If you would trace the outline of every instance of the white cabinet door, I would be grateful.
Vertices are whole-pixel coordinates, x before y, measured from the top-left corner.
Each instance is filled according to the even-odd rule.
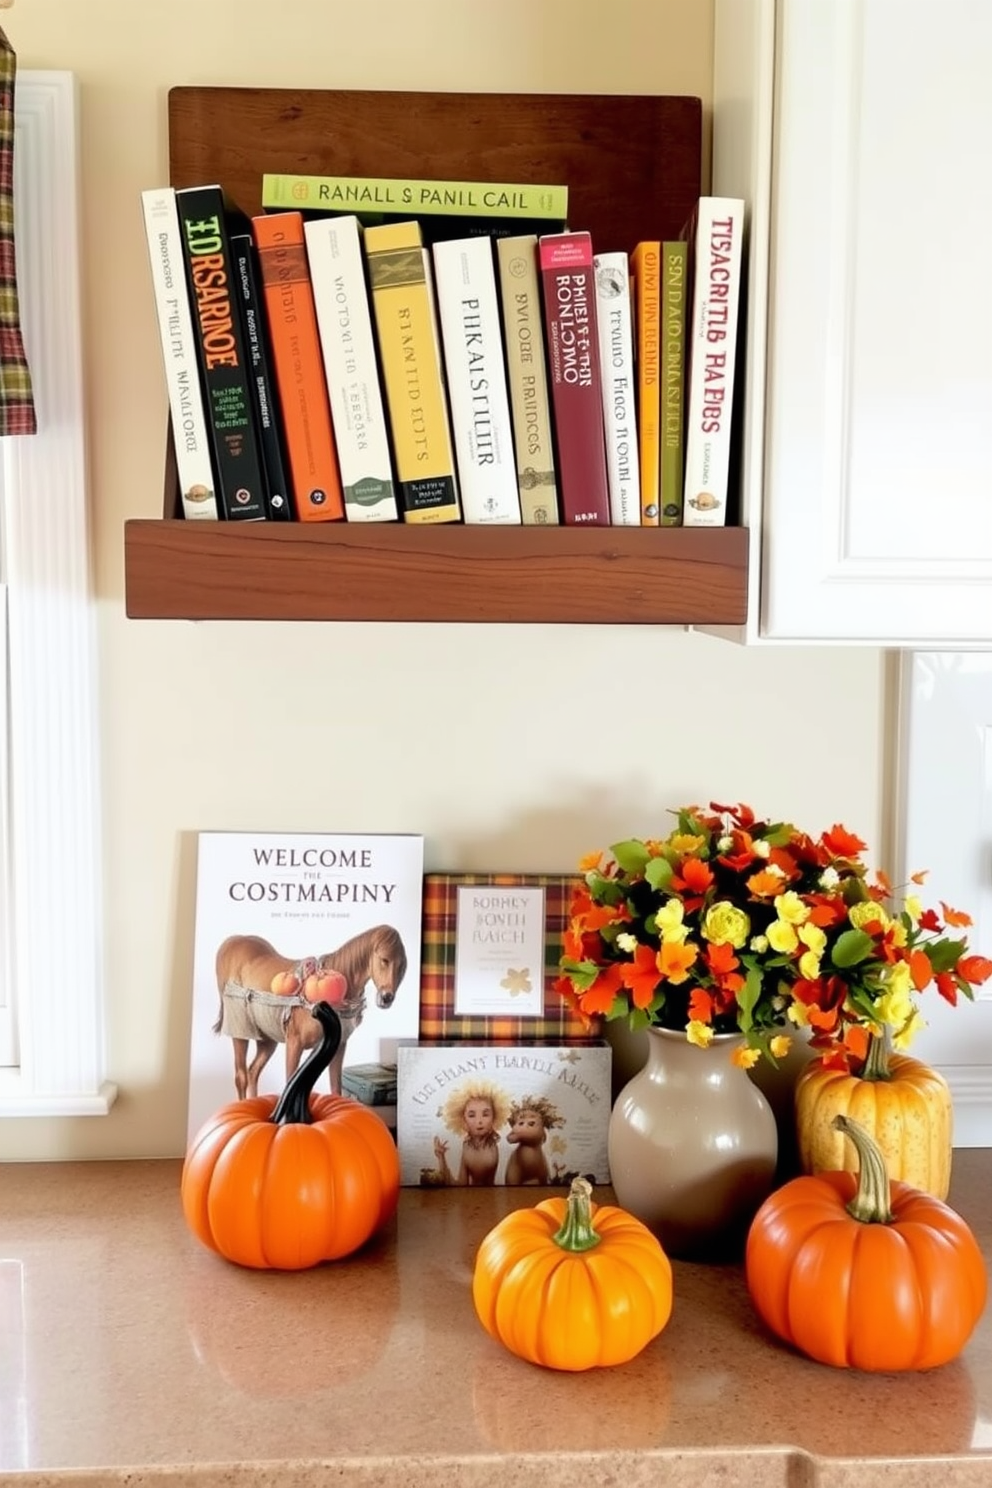
[[[970,952],[992,958],[992,653],[929,651],[902,656],[900,686],[900,760],[897,821],[900,840],[898,865],[903,883],[916,871],[928,870],[928,878],[919,893],[923,903],[939,909],[940,900],[971,915],[974,924],[966,933]],[[921,995],[920,1006],[928,1024],[908,1052],[941,1070],[948,1080],[954,1098],[956,1146],[992,1146],[992,980],[976,990],[974,1004],[962,998],[953,1008],[930,987]]]
[[[759,635],[767,639],[959,647],[992,643],[992,109],[992,4],[987,0],[777,0],[774,144],[770,221]]]

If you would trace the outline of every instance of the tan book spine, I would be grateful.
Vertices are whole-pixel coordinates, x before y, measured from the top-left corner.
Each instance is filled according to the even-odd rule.
[[[459,521],[461,516],[455,473],[455,463],[429,254],[424,249],[419,223],[411,222],[367,228],[365,245],[403,520],[417,524]]]
[[[530,234],[496,240],[504,339],[514,436],[514,443],[522,518],[524,525],[556,525],[559,521],[558,501],[537,261],[537,236]]]

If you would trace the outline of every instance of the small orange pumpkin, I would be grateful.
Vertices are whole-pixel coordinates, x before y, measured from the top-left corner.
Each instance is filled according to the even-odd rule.
[[[476,1256],[473,1279],[473,1300],[478,1317],[487,1331],[511,1352],[535,1364],[570,1372],[623,1363],[638,1355],[665,1327],[672,1311],[672,1269],[659,1242],[643,1223],[617,1206],[597,1206],[591,1202],[592,1187],[585,1178],[576,1177],[567,1197],[554,1197],[507,1215],[484,1237]]]
[[[873,1371],[924,1370],[947,1362],[959,1355],[984,1309],[988,1281],[981,1251],[966,1222],[941,1200],[888,1177],[881,1149],[862,1126],[840,1114],[833,1125],[851,1139],[859,1158],[859,1174],[836,1170],[794,1179],[772,1194],[759,1209],[749,1231],[745,1260],[747,1288],[763,1321],[778,1336],[820,1363]]]
[[[322,1040],[291,1077],[280,1097],[260,1096],[227,1104],[208,1120],[191,1143],[184,1162],[181,1184],[183,1213],[190,1230],[204,1245],[234,1262],[251,1268],[297,1270],[351,1254],[390,1219],[397,1206],[400,1171],[396,1145],[383,1122],[364,1106],[348,1097],[312,1094],[314,1084],[340,1047],[340,1018],[328,1003],[318,1002],[310,1009],[322,1026]]]
[[[292,996],[296,994],[300,986],[299,978],[292,971],[279,971],[271,978],[270,989],[271,993],[278,996]]]

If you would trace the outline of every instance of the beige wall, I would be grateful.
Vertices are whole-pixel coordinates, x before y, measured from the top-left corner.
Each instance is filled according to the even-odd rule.
[[[128,623],[123,614],[122,533],[124,518],[159,514],[165,402],[139,209],[139,191],[166,178],[165,97],[170,85],[212,83],[376,88],[684,92],[710,99],[712,10],[701,0],[418,0],[204,0],[197,6],[155,8],[135,0],[19,0],[3,21],[23,67],[72,69],[82,87],[90,448],[101,644],[109,1057],[122,1095],[107,1118],[0,1122],[0,1159],[179,1155],[184,1140],[195,834],[199,828],[422,830],[431,868],[569,869],[580,853],[625,835],[663,831],[666,809],[691,800],[742,799],[813,830],[839,819],[876,842],[884,827],[886,722],[883,656],[871,650],[744,650],[710,638],[652,629]]]

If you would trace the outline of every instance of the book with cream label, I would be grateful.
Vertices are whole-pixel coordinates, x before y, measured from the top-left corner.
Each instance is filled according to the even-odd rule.
[[[487,236],[437,242],[433,247],[435,282],[462,507],[465,523],[520,524],[521,514],[492,247]]]
[[[594,256],[600,360],[609,488],[612,525],[640,526],[640,483],[636,412],[636,388],[632,330],[629,260],[626,252],[610,252]]]

